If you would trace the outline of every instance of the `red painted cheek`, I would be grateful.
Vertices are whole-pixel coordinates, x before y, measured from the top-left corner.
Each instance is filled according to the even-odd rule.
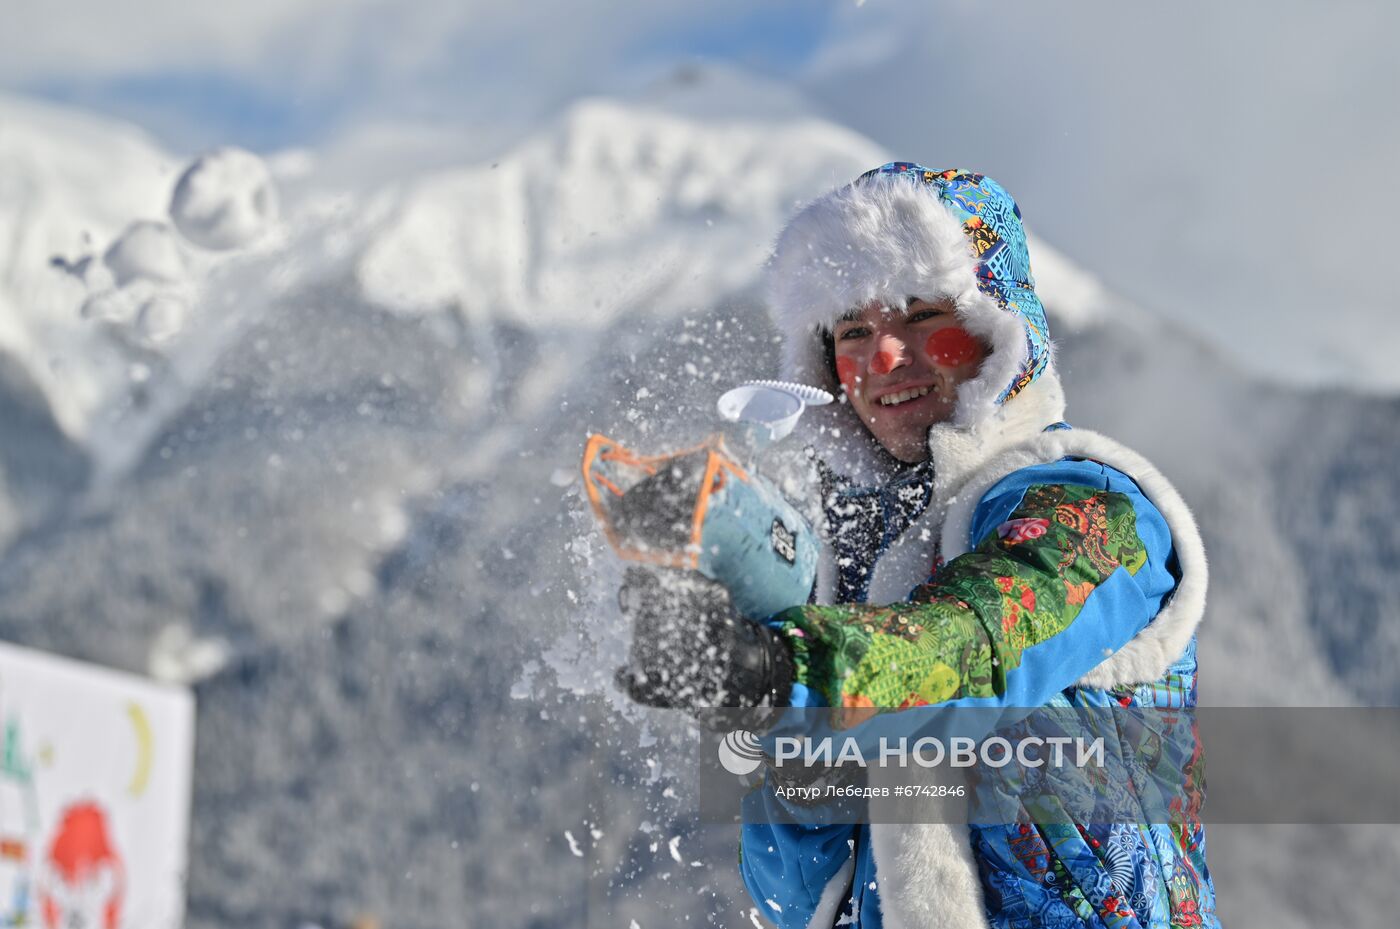
[[[848,392],[854,391],[856,385],[858,365],[855,359],[847,356],[838,356],[835,361],[838,378]]]
[[[981,345],[975,337],[960,327],[952,326],[937,330],[929,336],[925,346],[925,352],[938,366],[956,367],[975,361],[981,352]]]

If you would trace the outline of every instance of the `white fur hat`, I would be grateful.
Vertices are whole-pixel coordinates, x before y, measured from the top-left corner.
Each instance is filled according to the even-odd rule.
[[[978,375],[960,386],[952,427],[970,431],[1047,370],[1051,355],[1044,310],[1035,294],[1019,209],[1009,195],[990,178],[960,170],[936,172],[906,162],[881,167],[803,207],[781,233],[765,273],[764,290],[770,316],[783,338],[782,370],[784,378],[824,387],[841,397],[841,390],[827,358],[825,336],[843,315],[874,300],[902,311],[910,298],[951,299],[965,327],[992,347]],[[854,474],[890,462],[844,399],[824,414],[818,450],[834,467]]]

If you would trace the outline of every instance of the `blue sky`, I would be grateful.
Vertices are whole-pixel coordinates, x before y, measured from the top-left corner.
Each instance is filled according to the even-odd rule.
[[[349,101],[344,94],[315,99],[281,93],[228,72],[171,70],[78,79],[48,77],[19,85],[16,89],[27,94],[126,119],[143,126],[167,144],[178,149],[196,149],[233,141],[252,150],[265,151],[320,142],[345,118]]]
[[[247,0],[236,9],[210,2],[76,0],[61,6],[30,0],[12,0],[0,45],[0,86],[132,120],[179,153],[230,142],[261,150],[326,145],[343,133],[379,124],[449,126],[504,143],[542,125],[580,95],[632,95],[684,62],[715,61],[740,67],[802,95],[813,112],[863,132],[899,158],[989,172],[1017,195],[1031,228],[1135,301],[1179,320],[1257,369],[1276,378],[1400,391],[1400,328],[1388,324],[1394,301],[1383,282],[1386,252],[1400,245],[1391,217],[1400,209],[1392,165],[1400,162],[1400,123],[1389,116],[1400,71],[1390,47],[1400,15],[1384,2],[1303,3],[1298,0],[1181,1],[1166,7],[1132,8],[1107,0],[1074,3],[881,0],[663,2],[530,0],[504,4],[479,0]]]
[[[175,149],[195,149],[231,141],[258,150],[315,145],[366,120],[543,119],[576,96],[631,92],[684,61],[721,61],[767,76],[792,80],[823,46],[836,2],[791,1],[695,4],[622,2],[593,4],[585,15],[573,3],[535,2],[506,7],[430,2],[407,5],[412,12],[402,17],[372,0],[351,0],[335,13],[341,22],[324,32],[319,0],[300,0],[307,12],[272,23],[188,19],[163,44],[148,48],[139,26],[162,13],[163,0],[131,3],[132,36],[115,35],[90,59],[66,23],[88,17],[47,17],[34,6],[40,45],[51,44],[51,54],[34,55],[18,31],[0,38],[0,53],[21,64],[0,65],[0,87],[136,121]],[[246,29],[246,34],[221,48],[215,31]],[[127,39],[133,46],[128,56],[114,53],[113,46]],[[77,8],[102,6],[81,0]]]

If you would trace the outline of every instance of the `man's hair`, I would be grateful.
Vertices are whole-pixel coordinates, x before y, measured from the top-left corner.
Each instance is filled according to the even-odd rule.
[[[825,326],[820,330],[823,343],[823,356],[826,367],[834,383],[840,383],[836,365],[835,341],[833,332]]]

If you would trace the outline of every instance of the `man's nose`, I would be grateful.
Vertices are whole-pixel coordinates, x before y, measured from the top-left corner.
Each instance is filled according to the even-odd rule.
[[[910,362],[908,350],[904,342],[895,335],[886,333],[878,338],[875,346],[876,350],[871,362],[871,369],[875,374],[884,375]]]

